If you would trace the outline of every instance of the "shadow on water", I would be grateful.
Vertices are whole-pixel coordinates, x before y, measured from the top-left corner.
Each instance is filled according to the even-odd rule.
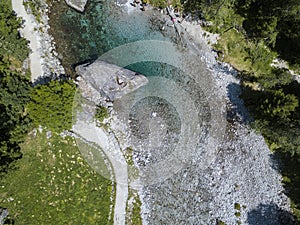
[[[92,57],[91,55],[91,58],[75,63],[71,65],[71,66],[74,71],[76,67],[80,65],[87,64],[84,66],[88,66],[90,65],[97,60],[98,56],[97,55],[93,55]]]
[[[275,204],[260,204],[257,208],[251,211],[247,214],[247,221],[249,225],[295,225],[296,223],[293,218],[293,215],[289,212],[280,208]]]

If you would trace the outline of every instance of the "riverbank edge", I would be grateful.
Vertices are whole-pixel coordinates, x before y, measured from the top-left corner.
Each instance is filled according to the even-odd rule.
[[[38,21],[33,14],[30,8],[26,8],[24,5],[23,0],[11,0],[12,4],[12,9],[17,15],[17,17],[22,18],[23,24],[22,28],[19,30],[22,37],[23,37],[29,41],[29,47],[31,51],[29,56],[31,76],[31,81],[35,84],[44,83],[44,79],[59,77],[61,75],[65,74],[65,71],[60,62],[58,53],[56,51],[54,38],[50,35],[48,31],[50,27],[48,22],[49,20],[48,14],[49,10],[49,6],[44,2],[42,2],[42,6],[39,11],[40,15],[40,21]]]

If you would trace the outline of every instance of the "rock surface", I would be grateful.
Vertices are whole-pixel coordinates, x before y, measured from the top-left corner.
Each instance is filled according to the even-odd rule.
[[[5,221],[7,216],[9,215],[7,214],[9,214],[7,209],[3,208],[0,208],[0,223],[1,225],[4,224]]]
[[[81,12],[83,12],[85,10],[85,6],[87,2],[87,0],[65,0],[66,4],[75,9]]]
[[[86,64],[80,65],[75,68],[77,74],[79,75],[105,98],[109,101],[114,101],[148,83],[148,81],[146,77],[129,70],[100,60],[97,60],[91,64]]]

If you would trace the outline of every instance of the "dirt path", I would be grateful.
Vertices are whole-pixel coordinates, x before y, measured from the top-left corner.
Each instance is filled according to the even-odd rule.
[[[38,77],[42,76],[43,72],[41,61],[41,52],[40,54],[41,45],[39,41],[38,35],[36,31],[34,29],[36,26],[33,15],[29,15],[26,11],[22,0],[11,0],[12,2],[12,9],[17,13],[18,17],[22,17],[24,21],[25,21],[22,29],[20,29],[20,32],[22,36],[23,37],[30,41],[29,48],[30,46],[31,51],[30,56],[29,54],[30,60],[31,80],[33,81],[37,79]]]
[[[126,208],[126,204],[128,195],[128,178],[127,165],[124,157],[120,150],[120,147],[116,141],[117,140],[113,140],[113,137],[106,133],[100,128],[96,126],[95,122],[89,123],[82,121],[78,121],[73,127],[73,131],[80,136],[86,140],[94,143],[101,147],[111,163],[114,173],[116,185],[116,195],[114,211],[114,225],[125,225]]]

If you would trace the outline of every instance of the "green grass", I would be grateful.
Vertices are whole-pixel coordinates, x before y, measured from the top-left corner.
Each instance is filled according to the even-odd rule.
[[[271,67],[270,65],[272,61],[276,56],[276,54],[268,49],[262,42],[255,43],[250,41],[246,40],[243,34],[234,29],[232,29],[220,35],[220,39],[214,47],[218,50],[222,52],[222,60],[231,64],[235,68],[240,71],[245,71],[249,73],[253,73],[257,77],[271,72]]]
[[[241,213],[239,212],[235,212],[235,216],[238,217],[242,216],[241,215]]]
[[[158,7],[163,8],[167,7],[167,2],[164,0],[147,0],[147,2],[154,6]]]
[[[40,10],[41,10],[42,6],[42,2],[39,0],[26,0],[28,1],[24,1],[23,3],[25,7],[25,8],[29,8],[31,11],[33,15],[37,21],[38,23],[42,23],[42,18]]]
[[[217,225],[226,225],[225,222],[224,222],[220,220],[218,220],[216,224]]]
[[[95,117],[101,124],[104,120],[104,119],[108,117],[109,116],[108,109],[106,107],[102,106],[99,105],[98,107],[97,105]]]
[[[124,157],[128,166],[128,180],[131,181],[138,179],[139,175],[139,169],[135,166],[133,158],[133,148],[131,147],[127,147],[123,153],[124,155]]]
[[[142,204],[139,198],[138,192],[135,190],[129,187],[128,190],[128,196],[126,214],[126,225],[142,225],[141,210],[141,204]]]
[[[139,195],[137,190],[133,189],[129,186],[128,189],[128,197],[126,207],[126,224],[129,225],[142,225],[141,210],[141,206],[142,204],[140,200]],[[128,166],[128,177],[129,183],[134,180],[138,179],[139,175],[139,171],[137,167],[135,165],[133,159],[133,148],[131,147],[127,147],[124,152],[124,156],[127,164]]]
[[[234,209],[239,210],[241,209],[241,207],[239,203],[235,203],[234,205]]]
[[[125,149],[124,156],[127,163],[127,165],[132,166],[134,166],[134,162],[132,157],[133,155],[133,151],[132,147],[128,147]]]
[[[246,70],[250,70],[251,66],[250,62],[245,62],[245,58],[249,56],[246,51],[247,43],[243,35],[237,32],[237,31],[233,29],[229,31],[220,36],[220,40],[218,42],[215,46],[217,49],[223,53],[223,60],[228,63],[229,63],[238,70],[241,71]]]
[[[102,150],[97,145],[93,144],[90,143],[89,145],[82,141],[78,139],[77,140],[77,145],[79,148],[81,154],[84,158],[85,160],[93,169],[95,171],[103,177],[110,180],[114,180],[112,169],[112,168],[108,159]]]
[[[54,135],[49,139],[47,139],[45,133],[39,134],[39,131],[36,137],[29,136],[22,146],[23,158],[16,163],[16,169],[12,171],[1,181],[0,192],[0,206],[8,208],[10,215],[10,219],[14,220],[16,224],[44,224],[49,225],[53,224],[57,225],[62,224],[76,224],[80,225],[85,224],[113,224],[113,217],[111,207],[113,203],[114,195],[112,182],[102,177],[89,166],[81,155],[76,145],[75,139],[68,137],[63,139],[58,135]]]
[[[166,8],[168,5],[168,1],[171,6],[172,4],[172,7],[180,10],[182,9],[182,5],[180,1],[181,0],[169,0],[171,1],[163,0],[142,0],[143,3],[148,3],[155,7]]]

